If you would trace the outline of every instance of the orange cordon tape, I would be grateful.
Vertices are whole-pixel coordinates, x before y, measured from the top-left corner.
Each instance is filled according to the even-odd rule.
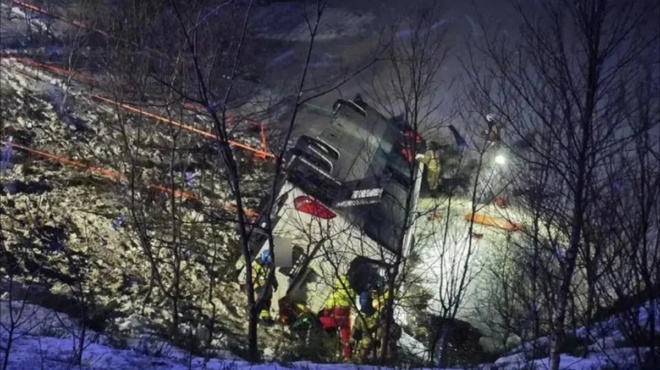
[[[258,126],[260,133],[260,140],[262,149],[260,153],[257,154],[258,157],[265,160],[269,157],[274,158],[276,157],[268,152],[267,137],[264,124],[250,119],[245,119],[245,121],[253,126]],[[201,105],[197,103],[185,102],[181,105],[186,109],[201,113],[206,113],[206,109]],[[227,123],[230,128],[230,130],[236,127],[240,123],[235,123],[235,121],[239,121],[243,118],[231,116],[228,116],[226,119]]]
[[[166,123],[185,130],[196,133],[211,139],[219,140],[219,138],[213,133],[190,126],[147,111],[137,107],[127,104],[96,94],[90,94],[90,97],[97,100],[118,106],[122,108],[156,120],[162,123]],[[65,76],[78,76],[88,82],[97,82],[97,80],[91,76],[76,72],[66,70],[56,66],[40,62],[28,58],[20,57],[15,59],[21,63],[39,68]],[[259,124],[260,128],[261,141],[262,149],[258,149],[236,141],[228,140],[229,145],[233,146],[255,153],[256,156],[263,159],[272,158],[276,157],[267,151],[267,146],[265,130],[263,124]],[[198,110],[197,104],[191,103],[184,103],[184,108]],[[233,121],[233,116],[229,118]]]
[[[71,71],[61,68],[57,66],[36,61],[32,59],[23,57],[15,57],[16,61],[34,67],[40,68],[66,77],[70,77],[84,80],[88,82],[98,83],[98,80],[91,76],[86,74],[71,70]]]
[[[265,160],[269,156],[274,158],[274,155],[268,155],[267,137],[265,132],[265,128],[264,124],[253,120],[246,119],[247,123],[254,125],[259,127],[260,131],[261,140],[261,144],[263,153],[258,156]],[[185,102],[181,105],[186,109],[194,111],[201,113],[205,113],[207,112],[203,105],[193,102]],[[238,117],[228,116],[227,121],[228,125],[233,129],[239,123],[233,123]]]
[[[156,114],[146,111],[138,107],[128,104],[119,102],[115,100],[95,94],[90,94],[92,98],[100,101],[118,106],[124,109],[153,119],[159,122],[168,124],[212,139],[221,140],[221,139],[211,132],[192,127]],[[274,158],[274,155],[263,150],[257,149],[242,143],[230,140],[227,140],[228,144],[254,153],[261,157],[268,158],[266,157]]]
[[[230,130],[233,130],[243,119],[247,123],[253,127],[258,127],[260,131],[260,138],[261,148],[260,153],[255,153],[260,159],[275,158],[273,154],[268,152],[267,137],[264,124],[254,120],[233,116],[227,116],[226,120]],[[186,109],[200,113],[207,113],[206,109],[202,105],[195,103],[186,102],[181,105]]]
[[[79,161],[69,158],[46,152],[38,150],[11,142],[4,141],[0,141],[0,144],[4,145],[8,145],[14,148],[23,150],[27,152],[65,164],[86,171],[111,179],[118,181],[126,181],[128,177],[112,170],[94,166],[89,166]],[[175,195],[188,200],[198,200],[199,198],[189,192],[157,184],[146,184],[148,188]],[[245,215],[252,218],[257,217],[259,213],[251,209],[244,209]],[[237,205],[231,205],[231,209],[235,211],[237,210]]]
[[[126,176],[112,170],[94,166],[89,166],[79,161],[73,159],[42,151],[11,142],[0,141],[1,144],[10,146],[46,158],[87,171],[94,173],[103,177],[119,181],[127,180]],[[194,200],[198,198],[191,193],[176,189],[156,184],[148,184],[147,187],[164,192],[170,193],[181,197],[185,199],[189,199]]]
[[[100,33],[107,37],[111,37],[107,33],[99,29],[93,28],[77,20],[69,20],[63,17],[54,14],[44,9],[28,3],[16,0],[12,0],[14,4],[40,13],[45,14],[69,24],[80,27]],[[73,75],[78,76],[85,80],[93,82],[98,82],[95,78],[78,72],[68,71],[53,65],[44,64],[27,58],[16,58],[19,60],[27,64],[43,68],[56,73],[63,74],[68,77]],[[252,122],[260,125],[262,150],[257,152],[257,156],[262,159],[275,158],[275,156],[268,152],[267,144],[264,126],[262,123]],[[204,107],[198,104],[185,102],[187,103],[183,103],[183,107],[190,110],[205,112]],[[157,50],[147,49],[148,51],[163,55],[163,53]],[[234,117],[227,118],[230,122],[234,120]],[[232,141],[230,141],[230,145],[232,145]]]

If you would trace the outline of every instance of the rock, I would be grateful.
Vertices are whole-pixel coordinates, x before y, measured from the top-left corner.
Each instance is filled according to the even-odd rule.
[[[435,348],[435,357],[441,356],[441,339],[443,335],[447,336],[445,359],[443,361],[443,366],[466,365],[478,364],[485,353],[479,341],[483,335],[480,331],[467,322],[461,320],[431,316],[428,323],[430,328],[429,335],[429,339],[430,347]]]

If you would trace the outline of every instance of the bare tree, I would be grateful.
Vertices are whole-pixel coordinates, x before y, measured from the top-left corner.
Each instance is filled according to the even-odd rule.
[[[657,140],[660,109],[653,101],[652,95],[657,95],[658,79],[648,74],[649,66],[641,62],[640,69],[647,72],[639,74],[636,80],[630,81],[633,87],[629,96],[619,96],[619,102],[622,106],[620,119],[627,121],[636,135],[626,150],[607,160],[607,183],[598,192],[599,206],[608,211],[594,216],[595,226],[603,247],[598,280],[591,283],[597,291],[598,307],[613,306],[620,312],[619,318],[627,339],[643,348],[651,348],[647,358],[638,352],[637,363],[641,366],[657,366],[658,354],[651,349],[658,347],[653,332],[658,320],[654,302],[657,298],[658,274],[658,232],[657,205],[659,173],[657,149]],[[646,320],[641,319],[639,315],[646,316]]]
[[[257,332],[258,316],[266,297],[255,297],[252,267],[255,250],[252,242],[253,230],[258,228],[266,234],[274,256],[270,216],[276,199],[286,146],[292,133],[298,110],[305,102],[330,90],[351,78],[352,73],[333,84],[321,88],[309,87],[307,81],[307,72],[315,39],[327,1],[319,1],[314,5],[300,5],[308,29],[310,38],[292,103],[291,116],[286,118],[287,124],[283,130],[283,144],[274,155],[275,165],[270,172],[275,179],[270,188],[268,199],[258,225],[252,225],[251,215],[247,214],[246,189],[260,186],[250,185],[245,178],[246,172],[242,164],[247,160],[236,151],[234,141],[236,126],[232,124],[233,118],[245,103],[236,98],[243,94],[240,90],[249,60],[254,57],[249,28],[253,2],[243,5],[223,4],[211,9],[173,1],[169,5],[180,42],[177,47],[181,57],[178,64],[159,64],[149,76],[175,100],[189,102],[203,108],[204,116],[211,124],[213,135],[211,146],[218,157],[213,160],[218,164],[215,168],[229,188],[228,196],[237,211],[232,217],[210,213],[211,217],[218,221],[234,225],[237,232],[238,245],[245,262],[248,328],[248,352],[251,360],[258,359]],[[232,26],[223,28],[223,39],[217,42],[218,32],[214,32],[219,25],[210,21],[209,17],[219,14],[232,14]],[[270,270],[266,290],[270,289],[274,283],[274,270]],[[180,78],[165,78],[175,70],[180,70]]]
[[[545,163],[550,166],[550,180],[540,193],[555,206],[544,218],[551,228],[548,232],[557,256],[558,272],[553,302],[551,368],[557,370],[571,304],[577,296],[576,281],[580,258],[584,251],[590,215],[599,212],[592,189],[604,178],[603,160],[626,148],[632,138],[638,135],[625,121],[621,121],[620,107],[613,100],[615,90],[630,91],[630,77],[636,75],[639,60],[657,40],[657,31],[651,26],[649,14],[656,14],[657,5],[650,2],[623,3],[606,1],[545,1],[533,7],[517,2],[513,5],[521,21],[521,37],[505,42],[499,37],[487,37],[486,45],[480,50],[484,69],[474,74],[474,82],[490,106],[511,125],[511,142],[523,142],[529,149],[519,154],[523,163]],[[592,260],[587,276],[598,276]],[[588,259],[593,259],[595,250],[590,250]]]
[[[394,201],[392,213],[405,215],[403,224],[395,227],[400,229],[400,239],[395,243],[400,252],[392,261],[384,255],[380,257],[391,265],[386,278],[388,297],[384,334],[378,356],[383,361],[388,360],[390,326],[394,324],[394,307],[416,301],[411,295],[419,285],[434,291],[432,301],[440,319],[436,323],[445,322],[444,327],[438,330],[439,338],[430,338],[431,357],[435,358],[435,348],[439,343],[444,360],[450,334],[450,325],[463,305],[468,290],[477,273],[473,261],[478,242],[473,235],[483,235],[474,228],[474,217],[464,224],[463,213],[458,221],[454,215],[462,211],[472,214],[482,210],[484,204],[492,201],[492,176],[487,169],[491,168],[492,152],[482,145],[473,148],[468,156],[464,150],[467,142],[449,122],[472,121],[473,117],[459,116],[453,106],[456,102],[447,102],[442,99],[452,87],[454,82],[451,77],[443,76],[441,72],[446,65],[448,52],[446,33],[435,21],[438,7],[419,10],[416,16],[394,25],[387,33],[389,37],[384,60],[369,78],[363,79],[363,89],[369,103],[395,120],[409,124],[412,131],[421,133],[427,143],[439,142],[442,173],[439,188],[444,196],[430,200],[428,194],[415,194],[413,186],[406,192],[406,199]],[[425,153],[418,146],[413,134],[403,144],[412,159]],[[433,278],[420,276],[420,267],[412,262],[421,257],[437,256],[438,262],[421,267],[426,274],[433,273]],[[405,176],[412,183],[422,180],[413,161],[406,166]],[[415,236],[412,240],[408,239],[409,234]],[[462,128],[474,128],[469,125]]]
[[[3,292],[1,304],[6,305],[2,310],[6,310],[3,314],[4,319],[0,324],[0,329],[5,337],[3,348],[2,370],[8,369],[13,342],[32,330],[26,327],[31,321],[35,314],[28,303],[31,296],[38,289],[39,267],[33,270],[33,273],[25,273],[25,263],[26,251],[21,251],[21,247],[8,237],[12,230],[8,230],[4,227],[0,227],[1,258],[2,276],[0,283]]]
[[[409,131],[402,145],[409,161],[405,166],[403,175],[410,184],[403,199],[396,199],[392,202],[390,213],[403,215],[400,225],[395,225],[397,239],[394,243],[397,253],[392,261],[387,262],[392,266],[387,270],[386,279],[387,297],[383,335],[377,356],[383,364],[389,357],[391,328],[394,324],[394,315],[395,305],[400,304],[402,294],[406,295],[407,288],[405,282],[412,285],[414,278],[407,267],[409,257],[419,252],[418,249],[423,241],[414,238],[416,224],[419,218],[425,217],[435,210],[425,210],[418,213],[418,194],[415,189],[415,184],[421,182],[421,172],[417,171],[417,156],[422,153],[417,141],[419,132],[428,140],[432,132],[443,124],[437,119],[448,121],[451,117],[451,113],[444,118],[440,113],[444,103],[439,93],[444,90],[439,72],[446,62],[448,49],[445,42],[445,30],[436,29],[434,22],[438,9],[432,8],[419,10],[413,18],[399,21],[386,30],[388,40],[383,62],[369,77],[364,79],[363,88],[365,94],[377,109],[388,115],[392,119],[408,126]]]

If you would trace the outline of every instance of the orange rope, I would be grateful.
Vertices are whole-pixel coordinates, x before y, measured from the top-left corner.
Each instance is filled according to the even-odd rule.
[[[50,71],[68,77],[78,77],[87,81],[91,82],[98,83],[98,80],[93,77],[89,75],[85,74],[75,71],[69,71],[65,69],[49,64],[39,62],[29,58],[21,57],[15,58],[18,62],[32,66]]]
[[[41,13],[70,24],[76,26],[91,30],[102,34],[107,37],[110,36],[104,31],[88,26],[81,22],[76,20],[69,20],[63,17],[54,14],[44,9],[28,3],[17,0],[12,0],[13,3],[22,7]],[[27,64],[31,64],[48,70],[68,76],[77,75],[88,81],[94,82],[98,82],[98,80],[90,76],[75,72],[65,70],[55,66],[42,63],[26,58],[16,58],[19,60]],[[252,122],[261,126],[260,127],[262,132],[262,153],[259,153],[259,157],[264,158],[270,157],[274,158],[274,156],[268,153],[268,148],[266,144],[265,135],[263,132],[264,128],[263,124],[256,122]],[[184,108],[201,112],[205,112],[204,107],[196,103],[186,103],[183,104]]]
[[[103,177],[119,181],[123,181],[128,180],[126,176],[112,170],[104,168],[86,165],[79,161],[73,159],[42,151],[11,142],[0,141],[2,144],[17,148],[36,155],[56,161],[74,167],[94,173]],[[146,186],[164,192],[171,193],[186,199],[197,199],[197,197],[190,193],[176,189],[156,184]]]
[[[156,120],[159,122],[165,123],[188,131],[193,132],[211,139],[220,140],[216,135],[208,131],[202,130],[156,114],[149,112],[137,107],[95,94],[89,95],[94,99],[118,106],[124,109]],[[273,154],[260,150],[239,142],[228,140],[229,145],[237,147],[255,153],[260,156],[274,158]]]
[[[265,125],[257,121],[246,119],[246,122],[255,126],[258,126],[260,130],[260,135],[261,141],[262,153],[257,156],[265,160],[268,156],[274,158],[274,155],[268,153],[267,137],[265,131]],[[202,113],[206,113],[206,109],[201,104],[193,102],[186,102],[182,104],[184,108]],[[236,127],[238,123],[233,124],[237,117],[230,116],[226,118],[228,126],[232,129]]]
[[[211,139],[220,140],[218,136],[208,131],[201,130],[197,128],[184,124],[144,110],[129,104],[121,103],[115,100],[96,94],[90,94],[91,98],[107,103],[115,105],[125,109],[173,126],[204,136]],[[76,72],[68,71],[62,68],[52,65],[40,62],[27,58],[16,58],[17,61],[36,67],[44,69],[66,76],[79,76],[88,81],[97,82],[94,77]],[[263,144],[265,139],[265,134],[262,127],[262,147],[265,149],[257,149],[237,141],[228,140],[229,145],[233,146],[255,153],[257,157],[265,159],[268,158],[275,158],[274,154],[266,152],[266,148]],[[194,104],[184,103],[184,108],[190,109],[191,108],[198,109]],[[232,122],[234,117],[229,117]]]
[[[104,97],[97,94],[90,94],[91,98],[122,107],[127,110],[143,115],[161,122],[166,123],[185,130],[196,133],[211,139],[219,140],[218,136],[210,132],[198,129],[166,118],[162,116],[151,113],[137,107],[127,104],[118,102],[109,98]],[[77,72],[69,71],[54,65],[43,63],[27,58],[20,57],[15,59],[19,62],[67,76],[79,76],[85,80],[92,82],[98,82],[98,80],[88,75]],[[275,156],[267,151],[266,137],[263,124],[255,123],[260,125],[262,150],[257,149],[245,144],[231,140],[227,140],[230,145],[255,153],[257,157],[264,159],[271,158],[275,158]],[[201,106],[195,103],[183,103],[184,108],[192,110],[199,110]],[[228,121],[233,122],[235,117],[229,117]]]
[[[94,173],[103,177],[119,181],[126,181],[127,177],[113,170],[100,167],[86,165],[79,161],[69,158],[42,151],[18,144],[12,142],[0,141],[0,144],[10,146],[46,158],[87,171]],[[200,199],[191,193],[181,190],[157,184],[148,184],[147,187],[156,190],[166,193],[172,194],[188,200],[196,200]],[[252,209],[245,209],[244,212],[249,217],[256,218],[260,214]],[[231,205],[231,209],[235,211],[237,210],[237,205]]]

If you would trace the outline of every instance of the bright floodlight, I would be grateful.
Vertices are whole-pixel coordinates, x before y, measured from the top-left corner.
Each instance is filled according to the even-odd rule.
[[[495,162],[498,164],[502,165],[506,163],[506,158],[502,155],[497,155],[495,158]]]

